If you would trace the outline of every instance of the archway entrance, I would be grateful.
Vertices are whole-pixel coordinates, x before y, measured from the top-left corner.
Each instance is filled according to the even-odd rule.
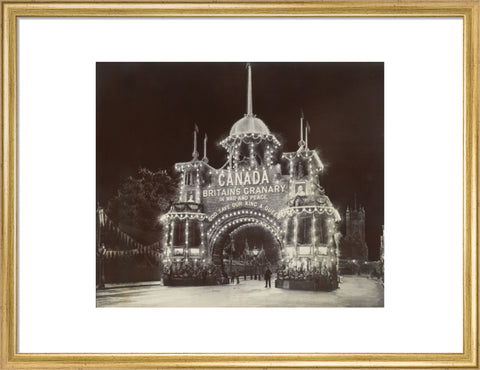
[[[222,262],[222,269],[230,276],[235,275],[257,280],[261,278],[267,266],[274,270],[280,260],[280,247],[279,243],[272,234],[265,227],[252,223],[240,226],[232,231],[229,235],[229,240],[227,239],[223,245],[221,260]],[[214,251],[219,254],[221,249],[221,245]]]
[[[281,259],[282,241],[282,234],[278,220],[268,212],[256,209],[245,208],[234,211],[226,212],[217,216],[208,232],[211,257],[211,261],[222,269],[224,273],[230,276],[234,273],[245,278],[257,278],[261,276],[268,265],[271,270],[275,269]]]

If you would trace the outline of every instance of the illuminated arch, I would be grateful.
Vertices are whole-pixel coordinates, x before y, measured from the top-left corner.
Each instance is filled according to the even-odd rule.
[[[207,241],[209,248],[209,254],[213,259],[215,251],[218,247],[222,248],[221,244],[217,243],[223,238],[239,228],[250,226],[259,226],[271,234],[282,250],[284,232],[281,227],[280,221],[273,215],[271,213],[261,209],[255,208],[250,208],[246,207],[222,212],[213,219],[210,227],[207,231]]]

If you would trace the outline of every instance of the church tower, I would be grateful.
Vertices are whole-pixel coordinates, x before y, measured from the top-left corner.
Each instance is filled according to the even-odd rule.
[[[368,260],[368,247],[365,240],[365,210],[361,205],[357,210],[356,201],[353,210],[347,207],[346,214],[346,235],[342,240],[340,247],[340,255],[342,259],[356,259],[365,261]]]
[[[365,242],[365,211],[363,207],[361,207],[357,210],[356,208],[351,210],[347,207],[346,216],[346,235]]]

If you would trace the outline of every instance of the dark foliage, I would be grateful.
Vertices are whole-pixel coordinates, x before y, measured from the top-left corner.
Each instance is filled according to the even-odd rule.
[[[170,175],[167,171],[161,170],[154,172],[145,168],[140,168],[135,177],[130,177],[123,183],[118,191],[116,196],[109,201],[106,211],[108,216],[113,220],[118,223],[120,227],[134,237],[140,242],[146,243],[158,241],[161,235],[162,226],[159,221],[159,217],[168,211],[175,198],[177,190],[178,180],[175,176]]]

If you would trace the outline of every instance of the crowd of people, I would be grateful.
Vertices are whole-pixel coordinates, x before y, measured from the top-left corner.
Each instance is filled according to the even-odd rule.
[[[338,274],[336,268],[329,268],[324,264],[320,267],[314,267],[308,270],[302,267],[290,267],[283,265],[277,272],[277,279],[282,280],[305,281],[309,281],[313,282],[314,288],[317,289],[324,287],[329,288],[333,288],[338,286]]]
[[[225,284],[229,279],[219,266],[212,264],[198,266],[190,263],[182,263],[177,265],[171,264],[169,268],[164,273],[164,282],[167,284],[175,280],[182,280],[194,282],[204,285],[208,285]]]
[[[207,265],[198,265],[190,263],[179,263],[175,265],[171,264],[164,272],[164,284],[169,285],[173,282],[183,282],[196,285],[217,285],[230,283],[235,284],[240,284],[239,273],[234,269],[229,276],[221,267],[212,263]],[[331,288],[338,286],[338,274],[336,268],[328,268],[325,264],[320,267],[314,267],[308,270],[303,267],[289,267],[285,265],[281,266],[276,272],[276,278],[279,280],[286,280],[302,282],[303,281],[313,283],[314,289]],[[261,275],[265,281],[265,287],[270,287],[271,283],[272,271],[267,267]]]
[[[265,272],[264,270],[263,278],[265,281],[265,288],[269,287],[270,289],[271,287],[271,279],[272,273],[269,267],[266,267]],[[230,273],[230,282],[233,284],[238,284],[240,283],[239,274],[234,268]],[[262,275],[258,273],[258,280],[260,281]],[[257,280],[257,274],[255,274],[255,280]],[[253,279],[253,275],[250,275],[250,279]],[[246,273],[243,278],[246,279]]]
[[[176,264],[170,264],[164,271],[163,277],[165,285],[179,285],[183,282],[187,285],[216,285],[232,283],[233,284],[240,284],[240,274],[235,269],[230,272],[230,276],[219,266],[212,263],[205,265],[181,262]],[[271,286],[271,279],[272,273],[268,266],[262,275],[263,275],[267,288]],[[258,274],[258,279],[260,280],[260,274]]]

